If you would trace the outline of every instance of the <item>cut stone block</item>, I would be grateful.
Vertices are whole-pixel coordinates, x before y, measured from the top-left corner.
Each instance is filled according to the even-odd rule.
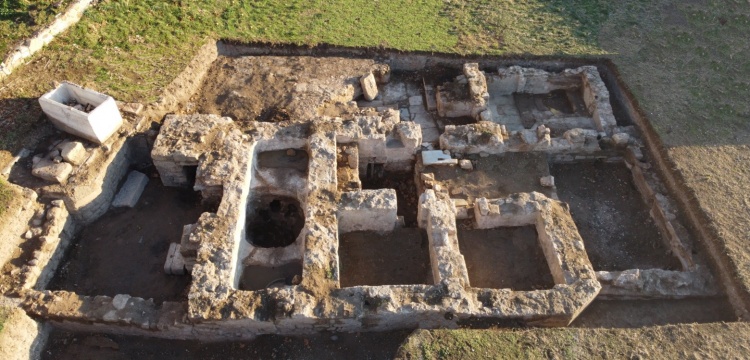
[[[552,176],[545,176],[540,178],[540,184],[545,187],[555,187],[554,177]]]
[[[372,73],[373,73],[378,84],[384,84],[390,81],[391,70],[389,65],[385,64],[375,64],[372,69]]]
[[[397,222],[397,202],[396,191],[393,189],[378,189],[376,190],[366,190],[343,193],[340,200],[337,213],[338,218],[339,232],[344,233],[355,231],[370,231],[385,232],[392,231],[394,226]]]
[[[452,159],[450,155],[445,153],[440,150],[433,150],[429,151],[422,151],[422,161],[424,166],[433,165],[454,165],[458,163],[458,159]]]
[[[135,171],[131,171],[122,187],[115,197],[112,204],[113,207],[134,207],[137,203],[143,191],[149,180],[145,174]]]
[[[42,159],[33,166],[32,175],[48,181],[59,183],[65,183],[73,170],[72,165],[64,162],[56,163],[54,161],[47,159]]]
[[[629,142],[629,135],[626,133],[618,133],[611,136],[614,143],[614,145],[618,147],[623,148],[627,147]]]
[[[365,99],[371,101],[375,99],[378,94],[378,90],[375,78],[372,72],[371,72],[360,78],[360,81]]]
[[[117,102],[117,104],[119,108],[122,112],[129,113],[134,115],[138,115],[142,110],[143,109],[143,105],[139,103],[127,103]]]
[[[165,273],[169,275],[185,275],[185,267],[186,263],[180,251],[180,245],[175,243],[171,243],[170,246],[164,268]]]
[[[69,142],[67,141],[59,146],[61,155],[64,160],[74,165],[80,165],[85,161],[87,153],[82,143],[77,141]]]

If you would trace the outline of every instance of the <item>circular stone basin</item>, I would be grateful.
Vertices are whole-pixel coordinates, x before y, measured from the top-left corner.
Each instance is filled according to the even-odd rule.
[[[295,242],[304,225],[305,220],[303,212],[299,203],[296,199],[290,197],[276,196],[261,196],[260,198],[252,202],[251,209],[249,209],[246,224],[246,240],[255,246],[266,248],[285,247]]]

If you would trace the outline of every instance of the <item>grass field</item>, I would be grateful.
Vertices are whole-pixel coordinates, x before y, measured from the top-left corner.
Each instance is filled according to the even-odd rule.
[[[750,226],[747,214],[750,209],[750,146],[750,40],[750,6],[747,0],[652,0],[503,0],[421,0],[389,1],[209,0],[103,0],[85,14],[85,18],[0,84],[0,165],[17,150],[44,119],[34,101],[56,81],[69,80],[108,93],[120,100],[148,103],[157,99],[162,89],[181,71],[201,44],[212,38],[303,44],[329,43],[334,45],[388,47],[394,49],[506,55],[519,54],[581,56],[604,56],[612,59],[664,141],[690,186],[701,190],[698,197],[727,243],[726,252],[738,260],[739,275],[750,285],[750,252],[746,251]],[[29,1],[0,0],[0,51],[32,30],[33,24],[49,20],[49,13],[39,10],[31,15],[3,15],[4,10],[27,12]],[[441,333],[436,348],[417,347],[430,356],[456,350],[458,355],[469,355],[465,347],[444,349],[443,344],[479,343],[497,351],[511,351],[503,347],[514,333],[471,335],[463,332]],[[549,341],[569,341],[556,347],[578,346],[573,330]],[[37,1],[37,9],[48,9],[50,1]],[[724,170],[717,174],[714,162],[720,158]],[[470,337],[451,342],[448,337]],[[605,336],[602,341],[617,341]]]
[[[628,329],[580,329],[572,328],[515,330],[509,331],[479,330],[434,330],[430,331],[418,330],[407,339],[400,350],[399,359],[580,359],[632,359],[725,358],[741,359],[750,356],[750,347],[746,346],[750,338],[750,326],[744,322],[730,324],[712,324],[669,326],[650,328],[639,331]]]
[[[32,1],[18,0],[0,0],[0,53],[3,57],[16,43],[29,36],[35,31],[48,24],[53,20],[55,16],[64,10],[70,1],[68,0],[55,1],[51,0]]]

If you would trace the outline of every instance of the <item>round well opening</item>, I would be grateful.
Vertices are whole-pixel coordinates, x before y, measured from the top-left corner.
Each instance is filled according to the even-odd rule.
[[[261,196],[258,200],[253,201],[249,210],[246,224],[246,240],[257,247],[269,248],[284,247],[293,244],[304,226],[304,215],[299,202],[295,198],[280,196]]]

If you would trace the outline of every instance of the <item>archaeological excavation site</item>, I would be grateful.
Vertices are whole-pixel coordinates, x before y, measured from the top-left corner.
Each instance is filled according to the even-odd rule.
[[[155,104],[123,103],[71,83],[63,83],[39,100],[56,129],[34,149],[26,149],[3,174],[26,197],[11,226],[16,250],[3,269],[8,279],[0,285],[43,328],[156,338],[219,341],[245,340],[268,334],[305,336],[322,332],[377,332],[408,329],[514,327],[583,327],[616,328],[699,322],[736,321],[745,309],[729,271],[661,151],[660,141],[610,62],[598,59],[463,57],[448,55],[330,47],[272,47],[219,41],[207,44]]]

